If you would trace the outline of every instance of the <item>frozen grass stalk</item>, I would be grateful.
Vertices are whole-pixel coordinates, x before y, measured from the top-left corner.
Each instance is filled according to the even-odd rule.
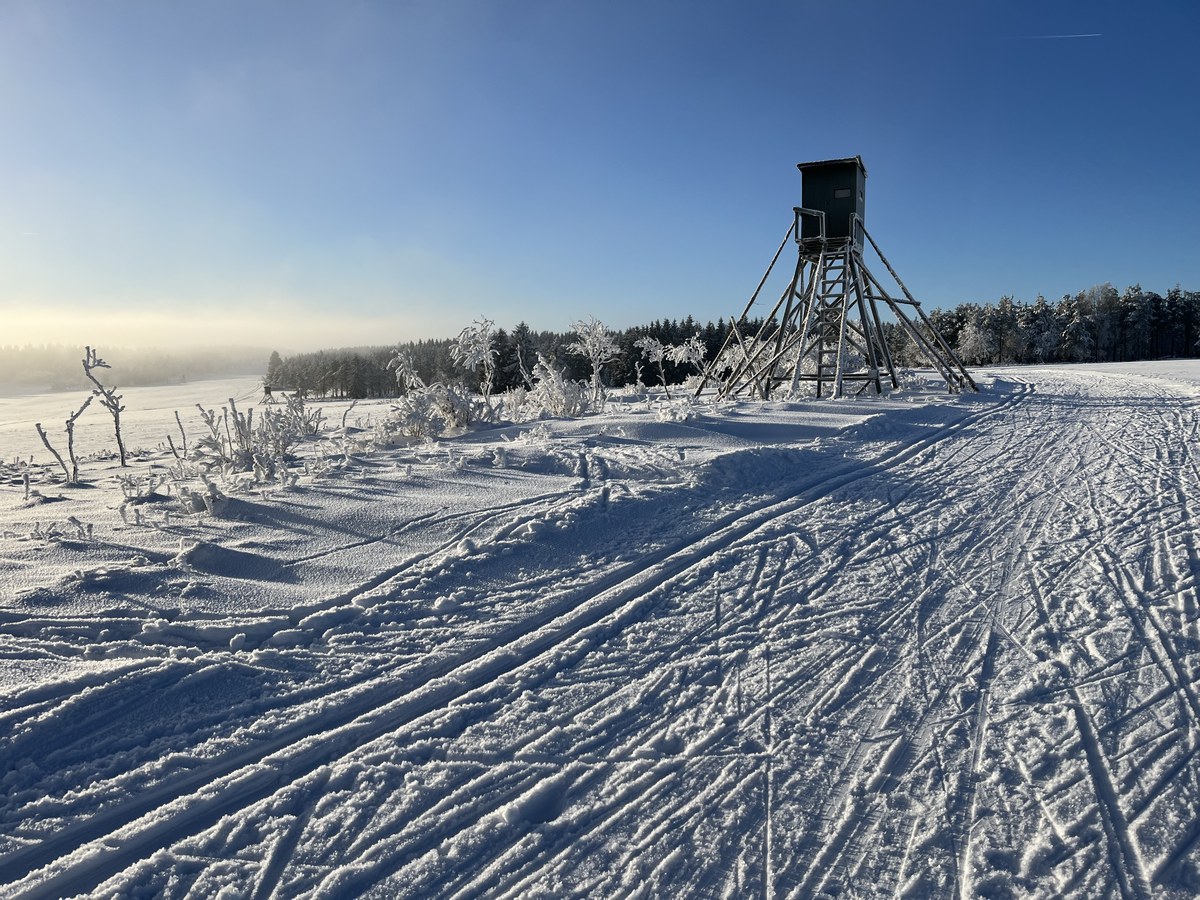
[[[74,450],[74,431],[75,423],[91,403],[94,395],[89,395],[80,408],[68,417],[65,424],[67,439],[68,455],[71,464],[69,469],[59,452],[51,444],[40,423],[36,423],[35,427],[43,443],[56,459],[63,471],[68,483],[75,484],[79,481],[79,466]]]

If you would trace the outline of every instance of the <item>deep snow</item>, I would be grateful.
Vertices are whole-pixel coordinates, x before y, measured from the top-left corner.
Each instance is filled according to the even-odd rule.
[[[1191,896],[1200,891],[1200,721],[1196,447],[1200,365],[1185,363],[982,370],[980,396],[899,395],[893,400],[699,406],[686,422],[660,421],[652,403],[616,401],[605,415],[484,430],[436,443],[370,453],[308,444],[294,487],[248,485],[215,515],[185,516],[171,499],[144,504],[123,523],[113,460],[85,460],[86,487],[69,487],[37,468],[29,502],[13,457],[50,461],[31,427],[35,416],[58,423],[73,408],[70,394],[0,402],[0,664],[0,894],[18,896],[631,896]],[[136,472],[165,471],[174,460],[161,445],[177,429],[171,411],[252,398],[253,380],[125,391]],[[103,413],[91,410],[84,450],[105,446]],[[361,424],[387,407],[363,403],[350,416]]]

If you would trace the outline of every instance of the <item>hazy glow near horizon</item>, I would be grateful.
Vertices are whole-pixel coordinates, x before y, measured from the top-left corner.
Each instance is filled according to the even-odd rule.
[[[402,340],[444,336],[436,323],[426,322],[421,328],[397,315],[352,315],[308,308],[266,307],[223,308],[202,306],[157,311],[132,307],[118,314],[86,308],[37,310],[8,309],[4,313],[4,331],[0,333],[0,346],[33,344],[92,345],[97,346],[183,348],[218,346],[273,347],[287,352],[350,346],[394,344]]]
[[[1200,126],[1187,114],[1200,83],[1192,58],[1200,5],[1154,1],[1137,7],[1079,0],[1003,3],[720,4],[657,0],[632,5],[543,0],[511,4],[456,0],[164,4],[142,0],[65,5],[13,0],[0,7],[0,345],[73,341],[310,347],[373,344],[453,334],[478,316],[557,331],[590,314],[620,328],[658,318],[715,319],[739,310],[772,254],[801,189],[797,161],[862,154],[868,169],[867,223],[914,292],[932,306],[1078,291],[1098,282],[1200,289],[1197,223],[1200,171],[1183,164],[1146,171],[1194,146]],[[1029,36],[1088,37],[1084,40],[1027,40]]]

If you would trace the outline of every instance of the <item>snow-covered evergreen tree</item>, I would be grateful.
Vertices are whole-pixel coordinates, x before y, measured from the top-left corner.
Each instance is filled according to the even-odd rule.
[[[1040,293],[1033,306],[1028,308],[1028,313],[1025,317],[1025,331],[1027,332],[1030,357],[1034,362],[1043,363],[1055,361],[1059,357],[1061,329],[1056,312]]]
[[[1095,343],[1092,325],[1092,305],[1087,292],[1081,292],[1073,297],[1066,295],[1059,304],[1058,317],[1062,325],[1062,336],[1061,351],[1065,361],[1082,362],[1094,359]]]
[[[985,321],[985,315],[977,307],[968,318],[959,333],[957,351],[960,358],[965,364],[984,364],[991,361],[996,351],[995,335]]]

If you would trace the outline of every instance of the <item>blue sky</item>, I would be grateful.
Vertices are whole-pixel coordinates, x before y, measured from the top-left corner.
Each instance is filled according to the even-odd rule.
[[[527,0],[402,2],[6,2],[0,18],[0,344],[89,340],[111,344],[235,343],[296,349],[451,335],[478,316],[556,330],[591,314],[618,328],[660,318],[715,318],[739,311],[777,245],[800,195],[799,161],[861,154],[868,169],[867,224],[913,292],[930,307],[1042,293],[1053,299],[1100,282],[1200,290],[1200,69],[1195,63],[1200,4],[1088,2],[705,2]]]

